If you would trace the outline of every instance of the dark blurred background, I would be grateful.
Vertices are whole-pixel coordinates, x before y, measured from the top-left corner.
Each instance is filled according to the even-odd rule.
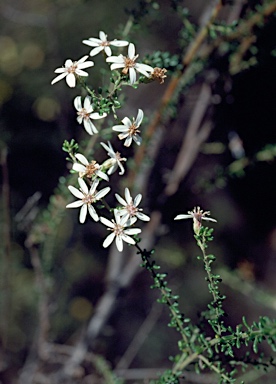
[[[181,298],[184,313],[196,321],[198,312],[204,309],[209,298],[205,285],[203,269],[196,259],[198,252],[193,239],[191,221],[173,222],[174,215],[187,212],[197,205],[211,212],[211,216],[217,219],[212,252],[218,257],[217,264],[223,278],[222,291],[227,294],[226,309],[231,315],[229,322],[233,325],[239,322],[245,313],[251,322],[263,314],[275,318],[276,261],[275,188],[275,122],[276,58],[271,52],[275,49],[276,21],[272,16],[266,26],[257,31],[257,38],[254,46],[257,63],[235,73],[229,73],[228,56],[219,55],[210,60],[209,67],[182,97],[177,116],[165,127],[166,131],[151,174],[144,210],[148,214],[157,209],[162,212],[163,218],[155,253],[158,262],[169,275],[168,279]],[[14,0],[0,3],[0,113],[1,151],[8,156],[2,156],[2,181],[5,168],[8,172],[10,204],[8,208],[11,221],[11,255],[8,280],[4,274],[7,269],[5,253],[5,203],[5,192],[2,188],[1,219],[3,249],[1,253],[2,286],[1,291],[1,345],[3,384],[4,373],[10,371],[7,381],[22,367],[30,350],[37,321],[37,291],[29,254],[25,247],[26,233],[22,217],[18,214],[29,198],[40,192],[36,206],[41,211],[46,207],[60,177],[69,175],[66,155],[61,149],[64,139],[83,139],[83,129],[77,123],[72,101],[80,90],[68,88],[63,80],[51,87],[55,69],[62,66],[67,58],[78,59],[89,52],[89,48],[80,42],[84,39],[98,36],[99,30],[105,31],[112,40],[128,21],[129,10],[138,6],[138,2],[121,1],[115,5],[114,1],[54,0]],[[104,290],[107,255],[101,246],[104,233],[94,227],[89,220],[83,225],[79,225],[76,212],[70,212],[58,232],[54,244],[47,244],[51,258],[51,267],[47,272],[47,283],[52,290],[50,338],[56,343],[73,344],[92,314],[95,305]],[[106,357],[115,367],[150,311],[158,293],[150,289],[151,279],[144,270],[136,278],[132,286],[122,294],[115,311],[96,342],[95,351]],[[214,128],[177,192],[165,201],[159,196],[166,183],[166,175],[173,167],[191,110],[196,102],[199,86],[210,73],[216,75],[212,85],[212,120]],[[159,8],[144,16],[141,29],[133,27],[128,40],[135,42],[141,58],[155,50],[169,51],[171,55],[182,55],[178,40],[182,24],[170,7],[170,1],[159,2]],[[132,362],[131,367],[156,367],[169,366],[168,356],[177,353],[177,336],[174,331],[167,329],[168,315],[164,309],[157,317],[156,324]],[[134,116],[138,107],[150,118],[166,87],[166,82],[163,86],[152,84],[127,91],[127,110]],[[193,23],[199,23],[206,1],[186,1]],[[93,70],[89,78],[91,86],[98,86],[103,80],[99,71]],[[99,57],[94,57],[95,67],[100,64]],[[243,167],[243,158],[249,159],[249,164]],[[169,72],[167,82],[173,73]]]

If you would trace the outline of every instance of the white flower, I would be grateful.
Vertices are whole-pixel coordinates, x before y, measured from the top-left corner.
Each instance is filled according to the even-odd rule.
[[[136,220],[135,218],[128,220],[119,216],[116,209],[114,212],[115,221],[113,218],[112,221],[100,216],[100,221],[109,228],[106,228],[112,232],[106,238],[103,243],[104,248],[108,247],[112,242],[115,238],[116,245],[119,252],[123,251],[123,241],[133,245],[135,244],[135,240],[128,235],[134,235],[140,233],[142,229],[136,228],[125,228],[128,226],[133,224]]]
[[[145,221],[149,221],[150,217],[141,212],[143,210],[142,209],[138,207],[142,199],[142,195],[140,194],[139,194],[134,198],[134,202],[130,194],[129,188],[125,188],[125,199],[124,199],[116,193],[115,196],[118,201],[123,207],[123,208],[118,210],[118,213],[122,218],[123,219],[127,218],[128,219],[135,217],[136,217],[141,220]]]
[[[132,121],[127,117],[125,117],[122,121],[123,125],[116,125],[112,127],[113,130],[119,132],[123,132],[118,135],[118,136],[120,140],[126,139],[124,143],[125,146],[129,147],[132,143],[132,139],[137,143],[135,144],[140,145],[142,141],[142,138],[137,134],[140,133],[139,127],[143,119],[144,114],[142,110],[138,108],[138,113],[136,119]]]
[[[210,212],[209,211],[203,212],[204,211],[199,208],[201,207],[196,207],[198,208],[194,208],[193,211],[188,211],[188,214],[182,214],[178,215],[173,219],[176,220],[187,219],[192,218],[193,220],[193,225],[194,231],[197,235],[202,225],[202,220],[210,221],[212,222],[216,222],[218,221],[212,218],[206,217],[204,216],[209,215],[210,215]]]
[[[130,43],[128,49],[128,56],[124,57],[121,53],[119,56],[111,56],[106,59],[107,63],[108,62],[114,63],[110,66],[111,70],[122,68],[123,68],[122,72],[124,75],[129,74],[130,83],[131,85],[135,83],[136,81],[136,74],[135,70],[139,72],[143,75],[147,77],[149,77],[152,72],[153,72],[153,68],[150,66],[145,64],[137,63],[135,62],[137,58],[140,55],[135,55],[135,47],[133,43]]]
[[[81,154],[77,153],[78,154],[75,154],[76,159],[81,163],[74,163],[72,167],[72,169],[80,173],[80,177],[84,177],[85,176],[89,178],[93,178],[95,176],[103,179],[107,181],[109,181],[108,177],[105,173],[101,171],[101,166],[95,161],[94,160],[89,163],[85,156]]]
[[[100,52],[104,50],[104,51],[107,56],[111,56],[112,52],[110,46],[110,45],[118,47],[128,46],[129,42],[121,40],[117,40],[117,39],[110,41],[107,40],[107,36],[103,31],[99,31],[99,39],[97,38],[90,38],[87,40],[83,40],[82,42],[87,45],[96,48],[93,48],[90,52],[90,56],[94,56],[98,54]]]
[[[65,77],[66,83],[67,83],[69,87],[75,87],[76,83],[76,76],[88,76],[87,72],[83,71],[83,69],[94,66],[94,62],[93,61],[89,61],[85,62],[89,56],[87,55],[86,55],[79,60],[74,62],[70,59],[65,60],[65,67],[58,68],[53,72],[61,74],[52,80],[51,84],[53,84],[57,82]]]
[[[77,111],[77,116],[78,114],[77,120],[80,125],[83,122],[85,130],[86,130],[88,134],[93,135],[94,133],[98,133],[98,131],[92,121],[92,119],[100,119],[105,117],[108,115],[104,112],[101,116],[98,112],[93,112],[93,109],[90,96],[85,97],[83,106],[82,108],[81,96],[77,96],[74,100],[74,105]]]
[[[95,221],[99,220],[98,214],[96,212],[92,204],[104,197],[110,190],[110,187],[106,187],[96,193],[96,189],[99,183],[98,179],[94,180],[89,190],[86,184],[82,178],[78,178],[78,182],[81,189],[78,189],[73,186],[68,186],[68,188],[72,194],[76,197],[80,199],[67,205],[66,208],[76,208],[81,207],[80,212],[79,219],[80,223],[84,223],[88,211],[90,215]]]
[[[108,175],[110,175],[114,173],[117,170],[118,166],[120,170],[119,175],[123,175],[125,171],[122,162],[127,160],[126,158],[122,158],[120,153],[114,151],[112,146],[110,142],[108,140],[108,146],[104,143],[100,143],[107,152],[107,154],[111,157],[102,164],[102,168],[105,168],[109,170],[107,171]]]

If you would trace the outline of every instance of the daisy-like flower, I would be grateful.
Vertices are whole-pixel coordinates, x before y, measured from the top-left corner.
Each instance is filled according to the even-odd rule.
[[[80,212],[79,219],[80,223],[84,223],[87,215],[87,210],[90,215],[95,221],[99,221],[99,217],[94,208],[92,204],[103,198],[110,190],[110,187],[106,187],[101,190],[97,192],[96,189],[99,183],[98,179],[94,180],[89,190],[88,187],[82,178],[78,178],[78,182],[80,187],[80,189],[75,188],[74,186],[68,186],[68,188],[73,195],[80,199],[67,205],[66,208],[76,208],[81,207]]]
[[[100,217],[100,221],[109,228],[106,229],[112,232],[106,237],[103,243],[104,248],[108,247],[113,241],[114,239],[118,250],[120,253],[123,249],[123,241],[133,245],[135,244],[135,240],[128,235],[135,235],[141,233],[141,229],[137,228],[125,228],[131,225],[136,221],[136,217],[129,220],[127,218],[123,218],[119,215],[116,209],[114,212],[115,221],[113,218],[111,221],[103,217]]]
[[[120,153],[119,152],[115,152],[110,142],[108,140],[108,146],[104,143],[100,143],[107,152],[107,153],[110,157],[110,159],[106,160],[102,165],[103,170],[104,169],[108,169],[107,173],[110,175],[114,173],[117,169],[118,167],[120,170],[119,175],[123,175],[125,171],[122,162],[127,160],[126,158],[122,158]]]
[[[98,133],[98,131],[94,124],[93,124],[92,120],[100,119],[105,117],[108,115],[104,112],[101,116],[98,112],[93,112],[93,109],[90,96],[86,96],[84,100],[83,107],[82,105],[81,96],[77,96],[74,100],[74,105],[77,111],[77,116],[78,114],[77,120],[79,124],[84,124],[84,127],[88,134],[93,135],[94,133]]]
[[[118,201],[123,207],[123,208],[118,210],[118,213],[122,218],[123,219],[127,218],[128,219],[135,217],[136,217],[141,220],[145,221],[149,221],[150,217],[141,212],[143,210],[142,209],[138,207],[142,199],[142,195],[138,194],[133,200],[130,194],[129,188],[125,188],[125,199],[124,199],[116,193],[115,196]]]
[[[74,163],[72,167],[72,169],[80,173],[78,174],[81,178],[85,176],[88,178],[95,178],[95,176],[104,179],[104,180],[109,181],[109,177],[103,172],[101,170],[101,166],[95,161],[94,160],[89,163],[89,162],[85,156],[79,153],[75,154],[76,159],[81,163]]]
[[[130,43],[128,49],[128,56],[124,57],[121,53],[119,56],[111,56],[106,59],[107,62],[114,63],[110,65],[111,70],[113,70],[118,69],[123,67],[122,72],[124,75],[129,74],[130,83],[131,85],[135,83],[136,81],[136,71],[147,77],[149,77],[152,72],[153,72],[153,68],[150,66],[146,64],[136,63],[136,59],[137,59],[139,55],[135,55],[135,47],[133,43]]]
[[[107,56],[111,56],[112,55],[112,51],[111,50],[110,45],[112,46],[121,47],[126,46],[130,43],[129,42],[121,40],[117,40],[117,39],[110,41],[107,40],[107,36],[103,31],[99,31],[99,38],[91,38],[81,41],[85,44],[89,46],[94,47],[90,52],[90,56],[94,56],[104,50],[104,51]]]
[[[68,86],[72,88],[76,86],[76,77],[79,76],[88,76],[87,72],[83,71],[83,69],[94,66],[94,62],[92,61],[86,61],[89,56],[87,55],[86,55],[79,60],[74,62],[70,59],[65,60],[65,67],[58,68],[53,72],[61,74],[52,80],[51,84],[53,84],[57,82],[65,77],[66,82]]]
[[[123,132],[118,135],[118,136],[120,140],[126,139],[124,143],[125,146],[128,147],[132,144],[132,139],[137,143],[135,144],[140,145],[143,139],[138,135],[140,132],[139,127],[143,119],[144,114],[142,110],[138,108],[138,113],[136,119],[131,120],[127,117],[125,117],[122,121],[123,125],[116,125],[112,127],[113,130],[119,132]]]
[[[218,221],[212,218],[206,217],[206,215],[210,215],[210,212],[201,210],[200,207],[196,207],[198,208],[194,208],[193,211],[188,211],[188,214],[180,214],[175,217],[174,220],[188,219],[191,218],[193,219],[193,228],[195,233],[198,234],[200,229],[202,225],[202,220],[210,221],[212,222],[216,222]]]

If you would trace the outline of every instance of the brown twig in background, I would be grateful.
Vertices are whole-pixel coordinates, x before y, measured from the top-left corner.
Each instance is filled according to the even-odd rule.
[[[210,25],[212,24],[218,15],[222,7],[222,2],[219,0],[217,0],[207,20],[200,30],[183,57],[182,63],[183,65],[183,70],[176,76],[172,78],[162,98],[159,106],[150,125],[148,127],[144,137],[144,142],[137,150],[134,158],[135,168],[130,174],[128,180],[130,185],[132,185],[134,181],[136,171],[140,166],[144,158],[145,153],[145,149],[149,139],[150,139],[160,123],[161,122],[163,113],[173,97],[174,93],[176,90],[186,69],[192,62],[196,54],[207,36]]]

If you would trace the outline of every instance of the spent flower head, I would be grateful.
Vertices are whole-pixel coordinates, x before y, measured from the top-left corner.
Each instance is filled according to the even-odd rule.
[[[119,152],[115,152],[110,142],[108,140],[108,146],[104,143],[100,143],[107,152],[107,153],[110,158],[111,159],[106,160],[102,165],[102,169],[108,169],[107,173],[110,175],[114,173],[119,167],[120,170],[119,175],[123,175],[125,171],[122,162],[124,162],[128,159],[121,157],[121,155]]]
[[[87,55],[76,61],[72,61],[71,59],[67,59],[65,62],[65,66],[60,68],[58,68],[53,72],[58,73],[60,73],[57,77],[52,80],[51,84],[53,84],[64,78],[65,78],[67,85],[72,88],[76,86],[76,78],[79,76],[88,76],[87,72],[83,71],[83,69],[94,66],[94,62],[92,61],[86,61],[89,56]]]
[[[94,47],[90,52],[90,56],[94,56],[101,52],[102,51],[104,51],[107,56],[111,56],[112,52],[110,46],[114,46],[119,47],[127,46],[129,43],[128,41],[120,40],[114,39],[116,40],[109,41],[107,40],[107,36],[103,31],[99,31],[99,38],[91,38],[81,41],[85,44],[89,46]]]
[[[101,190],[97,192],[96,189],[99,183],[98,179],[94,180],[89,190],[83,178],[78,178],[78,182],[81,189],[78,189],[73,186],[68,186],[68,188],[73,195],[80,199],[67,205],[66,208],[76,208],[81,207],[80,212],[79,219],[80,223],[84,223],[87,215],[87,210],[90,215],[95,221],[99,221],[99,217],[94,208],[92,204],[103,198],[110,190],[110,187],[106,187]]]
[[[200,229],[202,225],[202,220],[204,220],[214,222],[218,222],[215,219],[208,217],[205,216],[210,215],[210,212],[201,210],[200,207],[196,207],[192,210],[194,211],[188,211],[188,214],[180,214],[175,217],[174,220],[188,219],[191,218],[193,219],[193,228],[195,233],[198,234]]]
[[[93,124],[92,120],[95,120],[103,118],[107,116],[106,112],[101,115],[97,112],[93,112],[93,108],[90,96],[86,96],[84,100],[83,107],[82,105],[81,96],[77,96],[74,100],[74,105],[77,111],[77,120],[79,124],[84,124],[84,127],[88,134],[93,135],[94,133],[98,133],[98,131],[94,124]]]
[[[152,72],[153,72],[153,68],[149,65],[140,63],[136,63],[136,59],[137,59],[139,55],[135,55],[135,47],[133,43],[130,43],[128,49],[128,56],[124,56],[121,54],[118,56],[113,56],[107,57],[106,61],[113,64],[110,65],[111,70],[115,70],[121,68],[124,75],[129,75],[130,83],[132,86],[136,81],[136,71],[140,73],[146,77],[149,77]]]
[[[135,235],[141,233],[141,229],[137,228],[126,228],[134,223],[138,219],[134,218],[128,220],[127,217],[123,218],[119,215],[117,210],[114,210],[114,215],[115,221],[113,218],[111,221],[103,217],[99,217],[101,222],[109,228],[106,229],[112,232],[106,237],[103,243],[104,248],[108,247],[113,241],[115,238],[116,247],[120,253],[123,249],[123,241],[133,245],[135,244],[135,240],[128,235]]]
[[[134,199],[131,197],[130,192],[128,188],[125,188],[125,199],[123,199],[120,195],[116,194],[115,195],[115,196],[118,201],[122,206],[122,208],[118,209],[118,213],[122,218],[123,219],[127,218],[128,219],[135,217],[143,221],[149,221],[150,217],[142,213],[143,209],[138,207],[142,199],[142,194],[138,194]]]
[[[101,171],[101,167],[97,162],[93,160],[94,161],[89,162],[85,156],[79,153],[75,154],[75,156],[79,163],[75,162],[72,167],[72,169],[80,173],[78,174],[81,178],[85,176],[88,178],[95,179],[96,177],[101,178],[107,181],[109,181],[109,177],[103,172]]]
[[[155,67],[153,70],[153,71],[150,76],[151,81],[152,80],[156,80],[160,83],[158,84],[163,84],[167,75],[164,74],[168,71],[164,68]]]
[[[137,145],[140,145],[143,139],[139,136],[140,130],[138,129],[143,119],[144,114],[142,110],[138,108],[138,113],[136,119],[133,118],[132,121],[127,117],[125,117],[122,121],[123,125],[116,125],[112,127],[113,130],[119,132],[123,132],[118,135],[118,136],[120,140],[126,139],[124,143],[125,146],[128,147],[131,145],[133,139]]]

